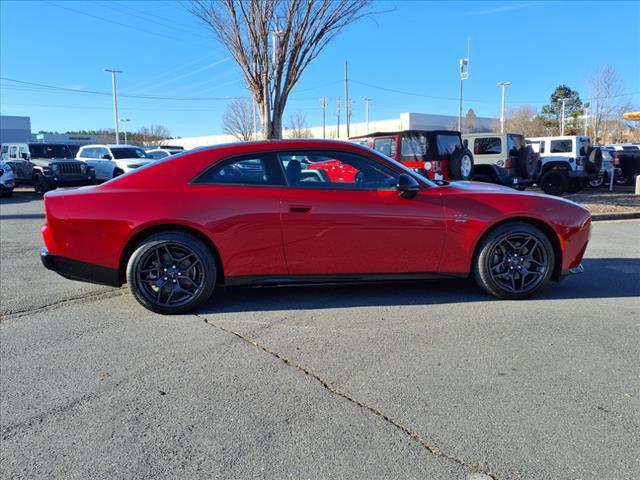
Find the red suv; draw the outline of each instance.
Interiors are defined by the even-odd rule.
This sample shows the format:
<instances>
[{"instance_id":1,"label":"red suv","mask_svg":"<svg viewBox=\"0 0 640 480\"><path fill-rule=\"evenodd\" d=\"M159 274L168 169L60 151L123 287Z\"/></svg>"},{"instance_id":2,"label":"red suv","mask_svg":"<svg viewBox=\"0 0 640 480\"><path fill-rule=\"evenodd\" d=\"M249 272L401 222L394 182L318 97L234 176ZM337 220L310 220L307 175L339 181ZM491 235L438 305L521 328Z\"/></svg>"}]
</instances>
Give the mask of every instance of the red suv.
<instances>
[{"instance_id":1,"label":"red suv","mask_svg":"<svg viewBox=\"0 0 640 480\"><path fill-rule=\"evenodd\" d=\"M473 157L470 151L464 146L459 132L446 130L408 130L399 132L377 133L351 138L353 142L370 147L401 163L428 178L435 181L444 180L470 180L473 170Z\"/></svg>"}]
</instances>

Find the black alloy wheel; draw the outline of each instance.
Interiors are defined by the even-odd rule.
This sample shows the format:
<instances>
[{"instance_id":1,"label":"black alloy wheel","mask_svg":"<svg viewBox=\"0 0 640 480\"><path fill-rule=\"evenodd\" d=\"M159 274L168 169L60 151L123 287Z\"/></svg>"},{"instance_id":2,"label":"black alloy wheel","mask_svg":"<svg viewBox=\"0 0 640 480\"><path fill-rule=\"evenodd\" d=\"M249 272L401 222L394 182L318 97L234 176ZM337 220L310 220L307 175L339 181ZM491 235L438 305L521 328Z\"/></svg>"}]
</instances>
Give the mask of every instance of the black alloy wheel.
<instances>
[{"instance_id":1,"label":"black alloy wheel","mask_svg":"<svg viewBox=\"0 0 640 480\"><path fill-rule=\"evenodd\" d=\"M127 268L127 280L135 297L143 306L157 313L168 314L182 313L198 307L208 300L215 286L216 274L215 261L210 251L201 241L190 235L180 232L171 232L152 236L146 240L132 255Z\"/></svg>"},{"instance_id":2,"label":"black alloy wheel","mask_svg":"<svg viewBox=\"0 0 640 480\"><path fill-rule=\"evenodd\" d=\"M500 298L509 299L516 299L527 298L537 291L551 276L555 263L555 255L549 240L544 233L532 225L520 223L502 225L488 235L482 242L475 264L474 273L477 283L487 292Z\"/></svg>"}]
</instances>

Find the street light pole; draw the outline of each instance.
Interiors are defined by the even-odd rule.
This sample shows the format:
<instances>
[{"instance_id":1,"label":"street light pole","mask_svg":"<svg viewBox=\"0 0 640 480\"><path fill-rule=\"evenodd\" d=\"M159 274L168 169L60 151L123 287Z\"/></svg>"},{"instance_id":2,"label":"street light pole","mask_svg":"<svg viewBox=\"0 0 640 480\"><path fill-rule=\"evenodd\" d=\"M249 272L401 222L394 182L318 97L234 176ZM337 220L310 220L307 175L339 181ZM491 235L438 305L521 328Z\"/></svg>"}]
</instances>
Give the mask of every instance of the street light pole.
<instances>
[{"instance_id":1,"label":"street light pole","mask_svg":"<svg viewBox=\"0 0 640 480\"><path fill-rule=\"evenodd\" d=\"M120 121L124 124L124 143L127 144L128 144L127 133L127 122L130 122L130 119L126 118L122 118Z\"/></svg>"},{"instance_id":2,"label":"street light pole","mask_svg":"<svg viewBox=\"0 0 640 480\"><path fill-rule=\"evenodd\" d=\"M561 116L561 125L560 136L564 136L565 128L565 104L566 100L567 99L563 98L562 99L558 99L562 102Z\"/></svg>"},{"instance_id":3,"label":"street light pole","mask_svg":"<svg viewBox=\"0 0 640 480\"><path fill-rule=\"evenodd\" d=\"M325 139L326 137L326 109L328 102L327 98L326 97L322 97L318 100L320 101L320 105L322 109L322 138Z\"/></svg>"},{"instance_id":4,"label":"street light pole","mask_svg":"<svg viewBox=\"0 0 640 480\"><path fill-rule=\"evenodd\" d=\"M114 109L114 114L115 134L116 144L119 144L119 138L118 111L117 100L116 77L116 73L121 73L123 72L118 70L112 69L104 69L105 72L110 72L112 76L112 90Z\"/></svg>"},{"instance_id":5,"label":"street light pole","mask_svg":"<svg viewBox=\"0 0 640 480\"><path fill-rule=\"evenodd\" d=\"M373 100L370 98L366 98L366 97L362 99L365 103L365 112L366 130L366 134L370 133L369 132L369 103Z\"/></svg>"},{"instance_id":6,"label":"street light pole","mask_svg":"<svg viewBox=\"0 0 640 480\"><path fill-rule=\"evenodd\" d=\"M512 82L498 82L498 85L501 86L502 93L501 110L501 133L504 133L505 121L505 105L506 87L512 84L510 83Z\"/></svg>"},{"instance_id":7,"label":"street light pole","mask_svg":"<svg viewBox=\"0 0 640 480\"><path fill-rule=\"evenodd\" d=\"M588 120L589 116L588 115L589 107L585 107L584 118L584 135L587 136L588 136Z\"/></svg>"},{"instance_id":8,"label":"street light pole","mask_svg":"<svg viewBox=\"0 0 640 480\"><path fill-rule=\"evenodd\" d=\"M460 74L460 82L459 101L458 124L458 131L462 132L462 105L463 85L463 81L468 79L468 64L469 62L467 58L463 58L459 60Z\"/></svg>"}]
</instances>

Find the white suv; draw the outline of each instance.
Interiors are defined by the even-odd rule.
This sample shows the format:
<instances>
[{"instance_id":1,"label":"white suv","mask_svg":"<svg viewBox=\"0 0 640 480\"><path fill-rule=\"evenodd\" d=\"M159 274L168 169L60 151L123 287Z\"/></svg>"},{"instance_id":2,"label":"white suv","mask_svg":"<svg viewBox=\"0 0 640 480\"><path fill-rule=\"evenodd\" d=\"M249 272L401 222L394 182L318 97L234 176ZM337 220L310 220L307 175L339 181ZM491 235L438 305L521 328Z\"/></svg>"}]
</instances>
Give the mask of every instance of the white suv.
<instances>
[{"instance_id":1,"label":"white suv","mask_svg":"<svg viewBox=\"0 0 640 480\"><path fill-rule=\"evenodd\" d=\"M76 158L85 162L95 168L96 180L101 181L105 181L127 172L145 165L153 161L142 148L136 146L119 144L96 144L82 146L78 152Z\"/></svg>"},{"instance_id":2,"label":"white suv","mask_svg":"<svg viewBox=\"0 0 640 480\"><path fill-rule=\"evenodd\" d=\"M541 159L536 177L536 181L545 193L552 195L561 195L565 192L574 193L580 190L586 186L590 176L599 175L602 165L602 153L599 148L592 147L590 138L586 136L556 136L554 137L535 137L526 139L526 143L532 147L535 153L539 153Z\"/></svg>"}]
</instances>

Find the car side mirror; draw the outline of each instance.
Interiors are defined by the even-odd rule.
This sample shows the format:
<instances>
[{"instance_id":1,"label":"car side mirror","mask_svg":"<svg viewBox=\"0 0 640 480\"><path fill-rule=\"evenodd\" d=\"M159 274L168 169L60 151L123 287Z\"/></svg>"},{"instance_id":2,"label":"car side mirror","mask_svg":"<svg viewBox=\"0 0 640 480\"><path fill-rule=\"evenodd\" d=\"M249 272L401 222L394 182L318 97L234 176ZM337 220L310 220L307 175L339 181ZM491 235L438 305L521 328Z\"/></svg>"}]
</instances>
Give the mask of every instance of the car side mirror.
<instances>
[{"instance_id":1,"label":"car side mirror","mask_svg":"<svg viewBox=\"0 0 640 480\"><path fill-rule=\"evenodd\" d=\"M22 159L25 160L29 160L29 154L27 153L22 153L21 156Z\"/></svg>"},{"instance_id":2,"label":"car side mirror","mask_svg":"<svg viewBox=\"0 0 640 480\"><path fill-rule=\"evenodd\" d=\"M398 181L396 187L401 197L407 199L411 199L415 197L420 189L420 185L415 178L407 174L402 173L398 178Z\"/></svg>"},{"instance_id":3,"label":"car side mirror","mask_svg":"<svg viewBox=\"0 0 640 480\"><path fill-rule=\"evenodd\" d=\"M105 155L102 155L101 159L107 160L111 160L112 159L111 155L107 154L103 154Z\"/></svg>"}]
</instances>

